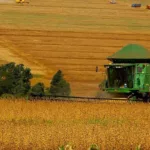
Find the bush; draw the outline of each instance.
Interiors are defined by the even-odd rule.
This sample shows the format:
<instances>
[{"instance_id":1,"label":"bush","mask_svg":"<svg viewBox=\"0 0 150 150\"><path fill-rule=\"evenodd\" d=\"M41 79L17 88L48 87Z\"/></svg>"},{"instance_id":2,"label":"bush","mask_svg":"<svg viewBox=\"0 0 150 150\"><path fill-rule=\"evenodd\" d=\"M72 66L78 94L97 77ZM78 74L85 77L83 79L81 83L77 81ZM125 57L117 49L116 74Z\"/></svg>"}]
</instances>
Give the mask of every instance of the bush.
<instances>
[{"instance_id":1,"label":"bush","mask_svg":"<svg viewBox=\"0 0 150 150\"><path fill-rule=\"evenodd\" d=\"M30 89L30 80L32 77L32 75L29 68L24 68L24 65L22 64L16 65L14 64L16 63L12 62L1 66L0 69L0 95L5 94L9 94L18 95L22 96L27 94Z\"/></svg>"},{"instance_id":2,"label":"bush","mask_svg":"<svg viewBox=\"0 0 150 150\"><path fill-rule=\"evenodd\" d=\"M8 99L15 99L16 97L14 95L10 94L3 94L2 93L1 98Z\"/></svg>"},{"instance_id":3,"label":"bush","mask_svg":"<svg viewBox=\"0 0 150 150\"><path fill-rule=\"evenodd\" d=\"M73 150L73 146L71 144L68 144L64 145L60 147L59 146L59 150Z\"/></svg>"},{"instance_id":4,"label":"bush","mask_svg":"<svg viewBox=\"0 0 150 150\"><path fill-rule=\"evenodd\" d=\"M88 150L100 150L98 146L96 144L92 144Z\"/></svg>"},{"instance_id":5,"label":"bush","mask_svg":"<svg viewBox=\"0 0 150 150\"><path fill-rule=\"evenodd\" d=\"M50 88L49 87L45 87L45 91L43 92L45 92L45 96L50 96Z\"/></svg>"},{"instance_id":6,"label":"bush","mask_svg":"<svg viewBox=\"0 0 150 150\"><path fill-rule=\"evenodd\" d=\"M31 90L30 95L33 96L37 96L41 97L45 95L44 90L44 84L39 82L40 83L38 83L31 88Z\"/></svg>"},{"instance_id":7,"label":"bush","mask_svg":"<svg viewBox=\"0 0 150 150\"><path fill-rule=\"evenodd\" d=\"M70 85L63 77L62 71L60 69L53 77L51 83L50 89L50 93L51 95L55 95L58 96L56 95L65 96L69 96L71 92Z\"/></svg>"}]
</instances>

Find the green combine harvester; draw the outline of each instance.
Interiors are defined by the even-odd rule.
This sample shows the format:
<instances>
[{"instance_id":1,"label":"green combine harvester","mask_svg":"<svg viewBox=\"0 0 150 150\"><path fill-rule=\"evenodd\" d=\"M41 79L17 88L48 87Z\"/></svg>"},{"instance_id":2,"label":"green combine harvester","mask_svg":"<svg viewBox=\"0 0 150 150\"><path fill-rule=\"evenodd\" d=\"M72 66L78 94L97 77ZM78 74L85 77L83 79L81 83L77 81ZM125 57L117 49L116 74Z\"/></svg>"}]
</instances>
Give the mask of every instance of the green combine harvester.
<instances>
[{"instance_id":1,"label":"green combine harvester","mask_svg":"<svg viewBox=\"0 0 150 150\"><path fill-rule=\"evenodd\" d=\"M107 58L111 63L112 64L104 65L106 69L106 75L107 73L106 79L101 86L102 90L107 92L110 93L120 94L124 94L129 98L127 99L136 100L143 100L144 102L148 102L150 98L150 51L139 45L135 44L129 44L117 52Z\"/></svg>"}]
</instances>

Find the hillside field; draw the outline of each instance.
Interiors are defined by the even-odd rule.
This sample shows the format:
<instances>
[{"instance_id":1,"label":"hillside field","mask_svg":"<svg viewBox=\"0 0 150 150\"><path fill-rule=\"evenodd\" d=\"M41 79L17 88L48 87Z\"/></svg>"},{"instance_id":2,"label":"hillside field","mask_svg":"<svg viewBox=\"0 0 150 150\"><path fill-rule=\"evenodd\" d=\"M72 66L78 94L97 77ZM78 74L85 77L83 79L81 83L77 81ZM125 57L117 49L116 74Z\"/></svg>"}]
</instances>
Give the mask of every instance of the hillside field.
<instances>
[{"instance_id":1,"label":"hillside field","mask_svg":"<svg viewBox=\"0 0 150 150\"><path fill-rule=\"evenodd\" d=\"M103 64L109 63L105 58L117 51L127 44L132 43L138 43L149 49L150 49L150 10L145 9L148 2L148 0L141 1L143 7L139 8L132 8L130 5L136 1L122 0L116 2L118 3L113 5L105 0L97 1L99 0L64 0L31 0L29 4L17 4L12 0L0 1L0 64L12 61L18 63L24 63L26 66L31 68L35 78L32 80L32 84L40 81L44 82L46 86L49 86L50 79L58 69L62 70L66 79L70 82L72 90L72 95L81 96L95 96L98 90L98 85L105 77ZM99 72L94 71L97 65L99 68Z\"/></svg>"}]
</instances>

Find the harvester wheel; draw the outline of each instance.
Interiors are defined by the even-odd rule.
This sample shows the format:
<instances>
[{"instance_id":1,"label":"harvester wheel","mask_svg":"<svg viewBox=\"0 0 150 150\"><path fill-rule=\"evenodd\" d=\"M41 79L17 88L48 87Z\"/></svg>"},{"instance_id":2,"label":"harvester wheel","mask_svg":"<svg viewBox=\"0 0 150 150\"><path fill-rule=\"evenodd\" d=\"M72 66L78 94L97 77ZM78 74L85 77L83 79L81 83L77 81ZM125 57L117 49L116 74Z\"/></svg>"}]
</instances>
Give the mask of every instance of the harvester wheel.
<instances>
[{"instance_id":1,"label":"harvester wheel","mask_svg":"<svg viewBox=\"0 0 150 150\"><path fill-rule=\"evenodd\" d=\"M148 98L150 98L148 93L144 93L143 96L143 102L147 103L147 101L148 103L150 99Z\"/></svg>"}]
</instances>

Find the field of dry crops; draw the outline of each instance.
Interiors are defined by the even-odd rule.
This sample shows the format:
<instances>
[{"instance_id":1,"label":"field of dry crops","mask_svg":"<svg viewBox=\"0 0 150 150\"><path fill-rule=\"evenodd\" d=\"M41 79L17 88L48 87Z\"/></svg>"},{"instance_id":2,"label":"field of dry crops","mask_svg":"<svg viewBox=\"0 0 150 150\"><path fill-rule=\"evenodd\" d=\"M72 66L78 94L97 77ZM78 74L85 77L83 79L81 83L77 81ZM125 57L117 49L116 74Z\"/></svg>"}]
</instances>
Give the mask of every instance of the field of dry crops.
<instances>
[{"instance_id":1,"label":"field of dry crops","mask_svg":"<svg viewBox=\"0 0 150 150\"><path fill-rule=\"evenodd\" d=\"M111 5L108 1L104 0L99 1L97 0L90 0L86 1L82 0L75 1L71 0L51 0L53 1L45 0L32 0L28 6L28 4L20 5L13 3L0 3L0 57L0 63L6 63L4 62L14 61L17 63L23 63L31 68L36 76L41 74L40 78L34 78L32 81L33 84L38 81L42 81L47 85L49 85L49 81L56 71L60 69L64 72L65 78L71 83L72 91L72 95L95 96L98 90L98 85L104 77L104 70L103 65L108 62L105 58L117 51L127 44L132 43L137 43L142 45L145 47L150 49L150 18L149 20L150 11L145 8L148 3L148 0L142 0L142 8L131 8L131 2L124 0L117 1L117 5ZM98 65L100 72L96 73L95 69ZM8 0L9 2L13 2L13 0Z\"/></svg>"},{"instance_id":2,"label":"field of dry crops","mask_svg":"<svg viewBox=\"0 0 150 150\"><path fill-rule=\"evenodd\" d=\"M30 4L18 5L12 0L0 0L0 64L12 61L18 63L22 63L31 68L34 75L33 84L39 81L43 82L48 86L51 78L59 68L63 71L66 79L71 83L72 95L81 96L95 96L98 90L98 83L105 77L103 65L107 63L106 57L117 51L127 44L132 43L139 43L150 50L150 10L144 9L148 3L148 0L141 0L142 8L131 8L131 4L138 1L118 0L116 5L112 5L106 0L42 0L31 0ZM42 101L32 102L21 100L16 100L12 101L6 100L0 100L0 149L48 149L55 150L60 146L69 143L74 146L76 150L87 150L91 144L97 144L103 150L125 150L134 149L140 145L142 150L150 150L150 105L141 103L103 102L86 103L76 102L72 103L62 102L50 102ZM99 66L99 72L95 72L96 66Z\"/></svg>"},{"instance_id":3,"label":"field of dry crops","mask_svg":"<svg viewBox=\"0 0 150 150\"><path fill-rule=\"evenodd\" d=\"M15 101L1 100L0 103L0 115L1 113L0 121L0 149L44 149L56 150L60 146L69 143L74 147L74 150L87 150L91 144L96 144L103 150L135 150L136 147L140 145L142 150L146 150L150 149L150 105L141 103L113 102L93 102L89 103L75 102L71 103L63 102L50 102L42 101L32 102L20 100L21 101L13 100Z\"/></svg>"}]
</instances>

